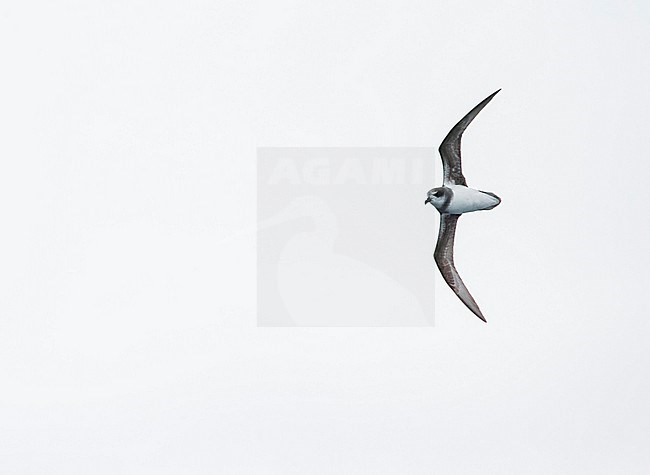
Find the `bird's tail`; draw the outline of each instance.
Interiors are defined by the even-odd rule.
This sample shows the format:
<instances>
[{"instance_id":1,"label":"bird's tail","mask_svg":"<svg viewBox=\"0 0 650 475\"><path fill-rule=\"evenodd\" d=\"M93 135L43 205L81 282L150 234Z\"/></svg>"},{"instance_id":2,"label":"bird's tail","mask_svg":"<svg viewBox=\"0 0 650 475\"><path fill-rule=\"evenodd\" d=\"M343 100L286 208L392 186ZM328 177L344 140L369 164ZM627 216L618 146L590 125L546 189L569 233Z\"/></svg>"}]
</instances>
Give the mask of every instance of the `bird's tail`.
<instances>
[{"instance_id":1,"label":"bird's tail","mask_svg":"<svg viewBox=\"0 0 650 475\"><path fill-rule=\"evenodd\" d=\"M493 197L493 198L497 199L497 203L487 208L484 208L484 210L490 210L494 208L500 204L501 203L501 199L495 194L490 192L482 191L481 192Z\"/></svg>"}]
</instances>

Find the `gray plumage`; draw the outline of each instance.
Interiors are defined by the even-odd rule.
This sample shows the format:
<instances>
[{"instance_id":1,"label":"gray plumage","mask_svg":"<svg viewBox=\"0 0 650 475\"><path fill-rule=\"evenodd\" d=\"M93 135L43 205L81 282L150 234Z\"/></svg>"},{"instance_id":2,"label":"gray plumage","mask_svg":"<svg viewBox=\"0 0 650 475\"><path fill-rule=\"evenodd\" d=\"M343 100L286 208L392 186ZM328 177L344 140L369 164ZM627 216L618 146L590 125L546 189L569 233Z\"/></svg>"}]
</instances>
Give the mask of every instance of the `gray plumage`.
<instances>
[{"instance_id":1,"label":"gray plumage","mask_svg":"<svg viewBox=\"0 0 650 475\"><path fill-rule=\"evenodd\" d=\"M430 203L440 212L440 227L434 257L436 263L445 281L460 299L477 317L486 322L486 319L455 268L453 250L457 221L461 214L481 210L489 210L499 205L501 201L499 197L493 193L469 188L462 172L461 155L461 140L463 132L478 114L492 99L501 90L497 90L477 105L452 128L440 145L439 150L443 164L443 186L429 190L425 204Z\"/></svg>"}]
</instances>

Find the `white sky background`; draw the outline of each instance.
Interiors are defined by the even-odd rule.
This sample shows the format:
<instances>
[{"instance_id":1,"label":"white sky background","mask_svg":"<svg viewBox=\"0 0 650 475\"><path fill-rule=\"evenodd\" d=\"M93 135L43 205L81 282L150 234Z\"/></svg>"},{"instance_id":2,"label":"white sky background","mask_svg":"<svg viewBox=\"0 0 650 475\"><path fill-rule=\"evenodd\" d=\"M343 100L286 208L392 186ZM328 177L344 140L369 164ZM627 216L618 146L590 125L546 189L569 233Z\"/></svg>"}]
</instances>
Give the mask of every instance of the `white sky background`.
<instances>
[{"instance_id":1,"label":"white sky background","mask_svg":"<svg viewBox=\"0 0 650 475\"><path fill-rule=\"evenodd\" d=\"M646 473L650 466L648 273L648 163L650 104L650 5L646 2L259 2L78 2L14 2L0 7L1 91L0 256L0 472L21 474L378 473ZM490 323L478 322L438 278L435 329L261 329L255 327L255 157L257 146L437 146L451 124L496 88L504 88L467 132L463 146L467 182L504 198L498 209L462 218L457 239L457 264ZM431 242L435 237L437 217L431 209Z\"/></svg>"}]
</instances>

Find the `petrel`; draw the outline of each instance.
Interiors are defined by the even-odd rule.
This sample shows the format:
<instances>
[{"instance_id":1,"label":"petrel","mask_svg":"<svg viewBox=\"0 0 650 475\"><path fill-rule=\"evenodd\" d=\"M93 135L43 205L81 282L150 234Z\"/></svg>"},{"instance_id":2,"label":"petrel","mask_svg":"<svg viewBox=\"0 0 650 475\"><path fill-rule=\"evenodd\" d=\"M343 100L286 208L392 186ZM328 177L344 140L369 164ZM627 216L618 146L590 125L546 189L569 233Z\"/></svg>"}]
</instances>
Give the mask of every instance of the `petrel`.
<instances>
[{"instance_id":1,"label":"petrel","mask_svg":"<svg viewBox=\"0 0 650 475\"><path fill-rule=\"evenodd\" d=\"M434 259L445 281L467 307L480 319L487 322L474 299L463 282L454 265L453 249L456 227L458 219L462 214L475 211L492 209L499 205L501 200L498 196L490 192L481 191L468 187L462 172L460 147L462 134L468 126L478 114L493 98L501 90L499 89L481 102L459 121L450 131L440 145L439 150L443 164L443 186L429 190L424 204L430 203L440 212L440 224L438 237L434 255Z\"/></svg>"}]
</instances>

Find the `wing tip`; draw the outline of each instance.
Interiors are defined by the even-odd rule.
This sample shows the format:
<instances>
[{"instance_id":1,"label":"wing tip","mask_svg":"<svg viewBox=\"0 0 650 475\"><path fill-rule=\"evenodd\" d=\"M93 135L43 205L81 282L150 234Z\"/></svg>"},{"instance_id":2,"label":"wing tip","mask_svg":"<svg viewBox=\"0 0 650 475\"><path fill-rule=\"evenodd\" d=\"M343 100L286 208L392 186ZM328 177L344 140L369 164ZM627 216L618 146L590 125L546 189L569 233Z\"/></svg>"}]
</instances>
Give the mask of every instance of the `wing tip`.
<instances>
[{"instance_id":1,"label":"wing tip","mask_svg":"<svg viewBox=\"0 0 650 475\"><path fill-rule=\"evenodd\" d=\"M467 302L463 301L470 311L486 324L487 320L482 313L478 305L472 298L473 304L474 305L471 305Z\"/></svg>"},{"instance_id":2,"label":"wing tip","mask_svg":"<svg viewBox=\"0 0 650 475\"><path fill-rule=\"evenodd\" d=\"M487 97L486 100L487 101L489 102L495 96L503 89L500 88L494 92Z\"/></svg>"}]
</instances>

